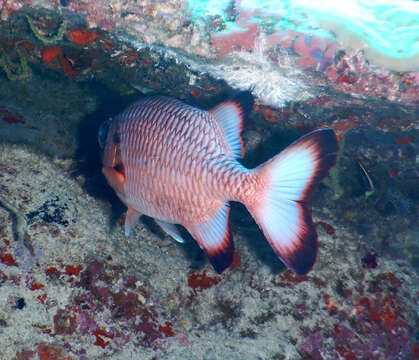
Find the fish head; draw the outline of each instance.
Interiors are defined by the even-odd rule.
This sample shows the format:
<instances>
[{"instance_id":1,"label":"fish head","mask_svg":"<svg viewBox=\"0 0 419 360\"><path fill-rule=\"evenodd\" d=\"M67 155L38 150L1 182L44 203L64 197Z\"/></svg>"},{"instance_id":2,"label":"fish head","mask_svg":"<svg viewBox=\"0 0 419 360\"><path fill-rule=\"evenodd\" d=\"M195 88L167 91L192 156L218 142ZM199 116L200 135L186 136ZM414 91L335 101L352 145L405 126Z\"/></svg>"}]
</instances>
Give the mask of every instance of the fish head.
<instances>
[{"instance_id":1,"label":"fish head","mask_svg":"<svg viewBox=\"0 0 419 360\"><path fill-rule=\"evenodd\" d=\"M125 168L121 158L121 154L120 145L121 141L118 129L119 122L118 119L107 119L100 127L98 134L98 141L102 151L102 172L107 180L108 184L112 187L124 203L125 201L125 193L124 189L125 183Z\"/></svg>"}]
</instances>

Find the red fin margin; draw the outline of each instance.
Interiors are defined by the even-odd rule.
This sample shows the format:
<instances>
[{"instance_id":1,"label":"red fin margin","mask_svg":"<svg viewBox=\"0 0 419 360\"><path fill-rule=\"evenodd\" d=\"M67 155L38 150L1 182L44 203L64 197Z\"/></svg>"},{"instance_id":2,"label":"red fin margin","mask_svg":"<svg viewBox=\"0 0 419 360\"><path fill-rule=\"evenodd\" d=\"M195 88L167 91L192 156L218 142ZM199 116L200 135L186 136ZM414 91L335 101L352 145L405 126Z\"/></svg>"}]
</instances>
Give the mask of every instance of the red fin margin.
<instances>
[{"instance_id":1,"label":"red fin margin","mask_svg":"<svg viewBox=\"0 0 419 360\"><path fill-rule=\"evenodd\" d=\"M215 117L223 132L227 144L233 158L240 158L244 156L245 149L243 140L241 136L241 133L243 129L243 123L252 109L254 101L252 96L248 91L243 91L234 96L233 98L221 103L209 111Z\"/></svg>"},{"instance_id":2,"label":"red fin margin","mask_svg":"<svg viewBox=\"0 0 419 360\"><path fill-rule=\"evenodd\" d=\"M316 259L318 247L317 238L317 233L311 217L311 213L308 207L304 204L284 199L284 203L278 206L270 204L259 208L249 208L250 212L261 229L273 250L276 254L285 264L289 268L299 275L305 274L310 271L314 264Z\"/></svg>"}]
</instances>

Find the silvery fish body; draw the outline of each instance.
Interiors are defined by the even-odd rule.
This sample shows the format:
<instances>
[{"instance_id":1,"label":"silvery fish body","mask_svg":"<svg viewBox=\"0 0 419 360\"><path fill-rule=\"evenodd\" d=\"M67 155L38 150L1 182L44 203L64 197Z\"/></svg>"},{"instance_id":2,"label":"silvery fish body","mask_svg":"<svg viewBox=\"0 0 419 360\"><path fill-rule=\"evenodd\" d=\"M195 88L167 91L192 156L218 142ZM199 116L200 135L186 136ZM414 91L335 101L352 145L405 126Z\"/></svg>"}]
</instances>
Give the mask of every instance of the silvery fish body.
<instances>
[{"instance_id":1,"label":"silvery fish body","mask_svg":"<svg viewBox=\"0 0 419 360\"><path fill-rule=\"evenodd\" d=\"M299 140L275 157L253 170L246 168L237 161L243 154L243 143L240 136L243 122L253 103L250 93L241 93L233 99L225 102L208 111L193 107L173 98L157 96L141 100L133 104L112 120L102 125L99 140L103 149L103 172L109 184L128 208L125 223L125 229L127 236L141 214L153 217L166 233L178 241L184 241L174 224L181 224L188 230L207 254L216 271L221 272L232 263L233 247L229 229L229 201L240 201L246 206L264 233L272 247L285 264L298 273L307 273L315 261L317 246L317 237L306 202L317 184L327 173L336 160L337 142L333 131L329 129L313 132Z\"/></svg>"}]
</instances>

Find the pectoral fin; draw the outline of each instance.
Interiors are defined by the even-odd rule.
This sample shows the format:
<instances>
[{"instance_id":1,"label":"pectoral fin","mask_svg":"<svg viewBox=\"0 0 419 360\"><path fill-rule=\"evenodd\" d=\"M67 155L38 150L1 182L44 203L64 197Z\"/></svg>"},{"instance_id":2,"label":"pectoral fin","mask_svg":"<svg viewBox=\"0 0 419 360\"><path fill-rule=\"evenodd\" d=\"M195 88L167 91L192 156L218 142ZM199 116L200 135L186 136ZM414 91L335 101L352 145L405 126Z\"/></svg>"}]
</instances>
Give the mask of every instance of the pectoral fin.
<instances>
[{"instance_id":1,"label":"pectoral fin","mask_svg":"<svg viewBox=\"0 0 419 360\"><path fill-rule=\"evenodd\" d=\"M138 219L142 214L132 208L128 208L125 218L125 234L126 236L130 236L132 229L137 221Z\"/></svg>"},{"instance_id":2,"label":"pectoral fin","mask_svg":"<svg viewBox=\"0 0 419 360\"><path fill-rule=\"evenodd\" d=\"M176 241L180 243L184 243L185 241L182 237L175 224L170 223L160 220L155 219L156 222L164 231L165 232Z\"/></svg>"}]
</instances>

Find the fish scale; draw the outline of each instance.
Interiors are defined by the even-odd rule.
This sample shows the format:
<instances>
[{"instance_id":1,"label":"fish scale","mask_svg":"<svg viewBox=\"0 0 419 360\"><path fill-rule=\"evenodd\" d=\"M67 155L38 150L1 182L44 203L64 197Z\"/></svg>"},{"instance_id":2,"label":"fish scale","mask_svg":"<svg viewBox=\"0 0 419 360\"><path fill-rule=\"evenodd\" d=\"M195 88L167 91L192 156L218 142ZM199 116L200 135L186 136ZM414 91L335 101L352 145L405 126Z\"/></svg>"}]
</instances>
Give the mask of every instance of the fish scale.
<instances>
[{"instance_id":1,"label":"fish scale","mask_svg":"<svg viewBox=\"0 0 419 360\"><path fill-rule=\"evenodd\" d=\"M317 235L307 203L315 187L327 174L336 161L338 147L335 133L330 129L315 131L304 136L271 159L254 169L247 169L236 160L243 154L243 142L240 136L245 116L251 111L253 100L249 93L240 93L235 98L226 101L208 111L200 110L173 98L158 96L145 99L133 104L113 120L104 123L99 132L99 142L103 150L103 173L120 198L128 207L125 222L125 231L128 236L136 221L142 214L154 217L163 230L180 243L184 241L175 224L183 225L206 253L215 270L220 273L232 263L234 248L229 227L229 201L238 201L244 204L261 229L272 248L281 260L298 274L306 274L314 264L317 251Z\"/></svg>"}]
</instances>

